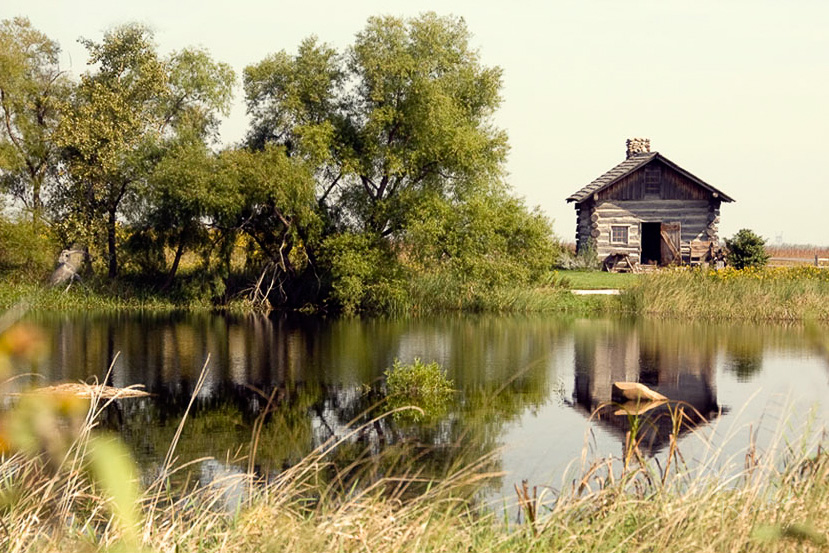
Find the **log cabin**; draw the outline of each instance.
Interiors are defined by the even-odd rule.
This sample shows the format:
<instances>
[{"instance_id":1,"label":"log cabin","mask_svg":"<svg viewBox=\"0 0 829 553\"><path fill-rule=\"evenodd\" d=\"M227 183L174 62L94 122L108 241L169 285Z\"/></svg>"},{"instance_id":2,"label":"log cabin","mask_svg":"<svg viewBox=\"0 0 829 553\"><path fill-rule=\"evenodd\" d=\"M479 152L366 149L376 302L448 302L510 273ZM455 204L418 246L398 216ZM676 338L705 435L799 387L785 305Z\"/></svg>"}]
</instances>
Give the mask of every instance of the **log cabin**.
<instances>
[{"instance_id":1,"label":"log cabin","mask_svg":"<svg viewBox=\"0 0 829 553\"><path fill-rule=\"evenodd\" d=\"M721 203L734 201L731 197L700 179L657 152L650 152L650 139L637 138L627 140L626 159L566 199L567 203L574 201L577 214L576 252L592 248L608 269L613 267L623 259L631 270L642 265L696 264L710 261L719 242L718 231Z\"/></svg>"}]
</instances>

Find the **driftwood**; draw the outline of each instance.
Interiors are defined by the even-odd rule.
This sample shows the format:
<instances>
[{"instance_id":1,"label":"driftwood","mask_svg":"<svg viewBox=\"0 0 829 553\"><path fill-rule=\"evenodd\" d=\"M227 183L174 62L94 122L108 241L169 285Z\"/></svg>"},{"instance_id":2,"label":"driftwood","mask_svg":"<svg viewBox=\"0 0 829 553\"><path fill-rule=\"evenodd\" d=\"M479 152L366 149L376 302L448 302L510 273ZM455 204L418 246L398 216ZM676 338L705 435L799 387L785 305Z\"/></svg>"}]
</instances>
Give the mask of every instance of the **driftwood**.
<instances>
[{"instance_id":1,"label":"driftwood","mask_svg":"<svg viewBox=\"0 0 829 553\"><path fill-rule=\"evenodd\" d=\"M115 399L128 398L147 397L152 395L136 386L123 388L101 385L93 385L82 383L63 383L35 389L28 393L37 394L51 394L71 396L87 399L95 397L103 399Z\"/></svg>"},{"instance_id":2,"label":"driftwood","mask_svg":"<svg viewBox=\"0 0 829 553\"><path fill-rule=\"evenodd\" d=\"M622 398L631 401L667 401L667 397L652 390L643 384L636 382L614 382L613 387L613 396Z\"/></svg>"},{"instance_id":3,"label":"driftwood","mask_svg":"<svg viewBox=\"0 0 829 553\"><path fill-rule=\"evenodd\" d=\"M614 415L622 416L627 415L641 415L655 408L667 403L668 398L640 383L619 381L613 383L612 393L614 400L620 402L619 409L614 412Z\"/></svg>"},{"instance_id":4,"label":"driftwood","mask_svg":"<svg viewBox=\"0 0 829 553\"><path fill-rule=\"evenodd\" d=\"M82 250L63 250L58 257L58 266L52 274L50 280L51 286L57 286L67 284L67 290L71 287L72 283L76 281L80 282L81 278L78 272L85 257L86 253Z\"/></svg>"},{"instance_id":5,"label":"driftwood","mask_svg":"<svg viewBox=\"0 0 829 553\"><path fill-rule=\"evenodd\" d=\"M658 407L666 404L667 400L659 400L657 401L628 401L620 405L618 409L613 414L618 416L635 415L641 415Z\"/></svg>"}]
</instances>

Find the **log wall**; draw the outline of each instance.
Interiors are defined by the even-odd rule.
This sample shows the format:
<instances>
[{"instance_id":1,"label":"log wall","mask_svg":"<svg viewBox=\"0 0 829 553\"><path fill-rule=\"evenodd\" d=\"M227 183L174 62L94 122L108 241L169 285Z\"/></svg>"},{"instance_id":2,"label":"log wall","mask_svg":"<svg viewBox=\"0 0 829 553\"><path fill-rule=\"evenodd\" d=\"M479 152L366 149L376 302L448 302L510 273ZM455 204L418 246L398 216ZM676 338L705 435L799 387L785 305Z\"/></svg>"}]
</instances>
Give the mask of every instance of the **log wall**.
<instances>
[{"instance_id":1,"label":"log wall","mask_svg":"<svg viewBox=\"0 0 829 553\"><path fill-rule=\"evenodd\" d=\"M582 249L592 237L600 260L613 253L628 253L635 262L640 262L641 238L641 222L680 223L680 251L686 257L690 251L690 242L696 240L717 242L720 206L719 200L713 198L709 200L659 200L601 201L582 206L578 213L577 246ZM624 245L611 243L611 226L628 226L628 243Z\"/></svg>"}]
</instances>

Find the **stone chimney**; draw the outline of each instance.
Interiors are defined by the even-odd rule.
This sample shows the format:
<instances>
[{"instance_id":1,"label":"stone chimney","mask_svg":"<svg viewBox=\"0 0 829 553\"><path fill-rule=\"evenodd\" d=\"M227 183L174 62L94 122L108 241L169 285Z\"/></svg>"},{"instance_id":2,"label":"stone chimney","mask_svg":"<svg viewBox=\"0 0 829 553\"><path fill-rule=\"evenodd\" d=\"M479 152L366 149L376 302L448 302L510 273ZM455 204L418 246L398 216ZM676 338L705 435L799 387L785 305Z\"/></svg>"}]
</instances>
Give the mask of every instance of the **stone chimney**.
<instances>
[{"instance_id":1,"label":"stone chimney","mask_svg":"<svg viewBox=\"0 0 829 553\"><path fill-rule=\"evenodd\" d=\"M626 141L627 148L626 155L626 160L637 155L650 153L650 139L646 138L631 138Z\"/></svg>"}]
</instances>

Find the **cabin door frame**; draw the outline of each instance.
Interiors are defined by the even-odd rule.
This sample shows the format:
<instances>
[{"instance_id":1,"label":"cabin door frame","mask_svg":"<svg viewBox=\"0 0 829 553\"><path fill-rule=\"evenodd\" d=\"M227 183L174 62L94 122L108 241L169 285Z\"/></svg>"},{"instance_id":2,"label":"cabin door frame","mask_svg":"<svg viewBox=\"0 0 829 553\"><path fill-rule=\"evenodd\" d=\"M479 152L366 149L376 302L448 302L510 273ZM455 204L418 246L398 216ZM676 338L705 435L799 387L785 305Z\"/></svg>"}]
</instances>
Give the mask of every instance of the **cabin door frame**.
<instances>
[{"instance_id":1,"label":"cabin door frame","mask_svg":"<svg viewBox=\"0 0 829 553\"><path fill-rule=\"evenodd\" d=\"M681 232L681 222L650 221L640 221L640 264L657 264L659 267L681 262L680 244Z\"/></svg>"}]
</instances>

